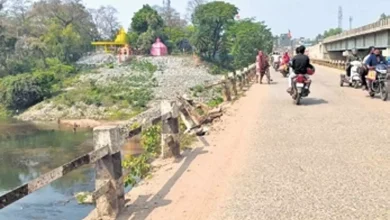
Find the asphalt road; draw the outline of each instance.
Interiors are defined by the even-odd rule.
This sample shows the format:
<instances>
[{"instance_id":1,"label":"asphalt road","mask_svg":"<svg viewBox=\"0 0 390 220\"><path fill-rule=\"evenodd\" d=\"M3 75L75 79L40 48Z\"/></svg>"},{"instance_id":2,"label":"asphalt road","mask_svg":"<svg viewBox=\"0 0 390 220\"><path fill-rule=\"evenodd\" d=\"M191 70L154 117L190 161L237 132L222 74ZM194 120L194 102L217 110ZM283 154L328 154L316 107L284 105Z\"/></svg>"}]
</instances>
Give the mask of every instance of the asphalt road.
<instances>
[{"instance_id":1,"label":"asphalt road","mask_svg":"<svg viewBox=\"0 0 390 220\"><path fill-rule=\"evenodd\" d=\"M268 85L260 85L259 96L261 100L261 111L253 120L253 126L247 130L250 137L248 149L250 153L246 161L229 185L229 192L214 213L212 219L235 219L239 220L254 219L317 219L390 219L390 101L384 102L378 98L370 98L367 93L361 90L339 86L339 71L323 67L316 66L317 73L312 78L313 82L310 96L303 99L301 106L295 106L286 91L287 81L278 73L271 73L276 84Z\"/></svg>"}]
</instances>

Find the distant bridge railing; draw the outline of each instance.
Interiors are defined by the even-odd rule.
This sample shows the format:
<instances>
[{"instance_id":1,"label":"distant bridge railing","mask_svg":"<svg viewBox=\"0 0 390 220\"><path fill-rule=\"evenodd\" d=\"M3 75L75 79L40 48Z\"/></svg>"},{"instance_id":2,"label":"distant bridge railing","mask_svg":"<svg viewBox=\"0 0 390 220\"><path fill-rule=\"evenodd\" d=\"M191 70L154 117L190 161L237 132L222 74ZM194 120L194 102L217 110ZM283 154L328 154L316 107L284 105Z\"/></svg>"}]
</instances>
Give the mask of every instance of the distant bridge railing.
<instances>
[{"instance_id":1,"label":"distant bridge railing","mask_svg":"<svg viewBox=\"0 0 390 220\"><path fill-rule=\"evenodd\" d=\"M370 33L383 29L388 28L390 29L390 18L384 18L386 19L381 19L376 22L357 28L346 31L343 32L337 35L332 36L325 38L323 42L326 43L327 43L339 40L357 35L367 34Z\"/></svg>"},{"instance_id":2,"label":"distant bridge railing","mask_svg":"<svg viewBox=\"0 0 390 220\"><path fill-rule=\"evenodd\" d=\"M312 63L317 64L324 66L330 67L342 70L346 70L345 69L346 62L341 60L337 60L315 59L310 59Z\"/></svg>"},{"instance_id":3,"label":"distant bridge railing","mask_svg":"<svg viewBox=\"0 0 390 220\"><path fill-rule=\"evenodd\" d=\"M317 64L324 66L346 71L345 70L346 66L346 62L345 61L337 60L330 60L314 59L310 59L312 63ZM390 79L390 73L387 78L389 81ZM390 72L390 68L389 66L388 69L389 74Z\"/></svg>"},{"instance_id":4,"label":"distant bridge railing","mask_svg":"<svg viewBox=\"0 0 390 220\"><path fill-rule=\"evenodd\" d=\"M124 178L129 174L129 170L124 170L122 166L122 160L121 147L125 139L133 137L140 134L143 130L152 125L162 122L161 137L161 156L164 158L174 156L180 156L179 129L179 111L184 111L185 107L180 101L175 98L174 101L161 101L161 112L160 116L150 119L145 123L125 132L116 126L101 126L93 128L93 136L94 150L77 158L34 179L0 196L0 210L58 179L82 166L89 164L95 164L95 190L92 194L92 199L96 205L97 213L100 219L104 217L115 218L125 206L124 194ZM206 86L210 88L217 85L224 85L225 100L228 101L232 100L232 96L237 96L237 86L242 89L244 85L249 85L250 81L255 76L255 63L240 71L236 71L236 74L230 74L219 82Z\"/></svg>"}]
</instances>

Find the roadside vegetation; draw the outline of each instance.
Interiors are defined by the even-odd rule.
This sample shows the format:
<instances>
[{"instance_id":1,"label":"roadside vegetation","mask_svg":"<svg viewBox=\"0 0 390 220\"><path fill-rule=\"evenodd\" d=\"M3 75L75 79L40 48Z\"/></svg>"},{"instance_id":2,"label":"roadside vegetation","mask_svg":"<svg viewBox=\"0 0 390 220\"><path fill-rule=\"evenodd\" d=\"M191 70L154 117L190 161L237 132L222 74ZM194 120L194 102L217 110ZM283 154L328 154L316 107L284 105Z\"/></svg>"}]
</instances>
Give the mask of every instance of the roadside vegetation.
<instances>
[{"instance_id":1,"label":"roadside vegetation","mask_svg":"<svg viewBox=\"0 0 390 220\"><path fill-rule=\"evenodd\" d=\"M144 151L141 155L133 156L134 155L129 155L124 158L122 165L126 171L127 170L130 169L130 174L125 177L125 186L132 186L136 185L139 181L151 175L152 167L151 163L161 154L161 123L156 125L152 126L142 132L141 137L141 145ZM185 134L184 132L186 128L183 122L179 119L180 127L180 134L179 136L180 146L182 150L189 148L195 139L195 135Z\"/></svg>"}]
</instances>

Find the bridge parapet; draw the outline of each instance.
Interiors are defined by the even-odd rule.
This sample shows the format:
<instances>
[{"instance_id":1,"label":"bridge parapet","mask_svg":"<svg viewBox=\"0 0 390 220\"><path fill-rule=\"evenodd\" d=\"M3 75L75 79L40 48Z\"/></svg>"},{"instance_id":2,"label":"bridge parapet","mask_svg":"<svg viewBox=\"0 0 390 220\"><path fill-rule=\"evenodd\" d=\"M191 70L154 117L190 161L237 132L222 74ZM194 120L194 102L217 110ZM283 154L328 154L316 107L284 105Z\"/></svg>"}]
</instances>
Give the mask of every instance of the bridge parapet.
<instances>
[{"instance_id":1,"label":"bridge parapet","mask_svg":"<svg viewBox=\"0 0 390 220\"><path fill-rule=\"evenodd\" d=\"M376 22L357 28L351 30L345 31L337 35L331 36L327 38L324 39L323 43L329 43L349 38L357 36L362 35L368 34L384 30L386 30L390 29L390 18L385 18L387 19L382 19Z\"/></svg>"}]
</instances>

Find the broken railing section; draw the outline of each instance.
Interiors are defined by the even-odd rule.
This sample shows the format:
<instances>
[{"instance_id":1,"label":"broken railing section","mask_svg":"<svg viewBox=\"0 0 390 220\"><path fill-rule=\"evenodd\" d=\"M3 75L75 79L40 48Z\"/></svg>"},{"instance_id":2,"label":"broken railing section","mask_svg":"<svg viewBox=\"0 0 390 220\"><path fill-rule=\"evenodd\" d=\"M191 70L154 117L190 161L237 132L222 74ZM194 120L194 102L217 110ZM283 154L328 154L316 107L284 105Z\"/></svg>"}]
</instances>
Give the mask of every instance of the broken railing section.
<instances>
[{"instance_id":1,"label":"broken railing section","mask_svg":"<svg viewBox=\"0 0 390 220\"><path fill-rule=\"evenodd\" d=\"M120 149L124 139L120 132L120 128L115 126L101 126L94 128L93 133L94 150L44 174L35 179L12 190L0 196L0 209L4 208L9 205L47 185L74 170L84 165L91 164L95 164L95 190L92 194L92 199L96 206L99 219L115 219L124 207L125 203L124 196L124 177L129 174L129 170L122 170L122 157ZM141 133L145 129L160 122L162 123L162 135L161 147L162 157L180 157L179 130L179 116L183 121L187 128L186 132L190 132L197 128L196 134L201 135L201 125L207 123L211 122L216 118L222 116L222 109L218 108L210 109L205 105L201 103L195 103L190 99L179 96L173 100L161 102L161 112L160 116L150 119L141 125L131 130L126 134L126 138L130 138ZM253 64L241 71L236 72L236 74L230 74L221 81L205 87L210 88L217 85L224 85L225 100L230 101L238 96L238 89L243 90L255 76L255 65ZM195 108L201 108L205 111L205 115L199 115Z\"/></svg>"},{"instance_id":2,"label":"broken railing section","mask_svg":"<svg viewBox=\"0 0 390 220\"><path fill-rule=\"evenodd\" d=\"M197 103L193 100L187 96L179 96L178 94L177 99L180 104L180 116L187 128L187 132L195 131L194 133L199 136L203 135L207 132L207 128L201 126L206 124L211 123L216 119L220 118L223 114L221 106L211 108L205 104L200 102ZM210 89L216 86L222 86L223 89L224 101L230 101L238 97L240 92L244 91L244 87L249 87L250 83L254 79L255 75L255 65L254 64L246 68L241 71L236 71L236 74L231 73L224 77L224 79L218 82L211 84L205 86L205 89Z\"/></svg>"}]
</instances>

